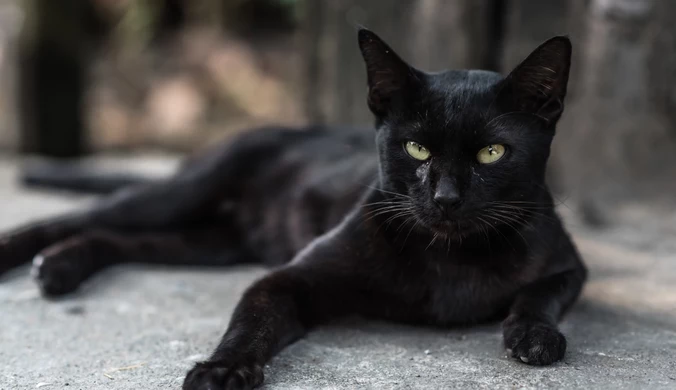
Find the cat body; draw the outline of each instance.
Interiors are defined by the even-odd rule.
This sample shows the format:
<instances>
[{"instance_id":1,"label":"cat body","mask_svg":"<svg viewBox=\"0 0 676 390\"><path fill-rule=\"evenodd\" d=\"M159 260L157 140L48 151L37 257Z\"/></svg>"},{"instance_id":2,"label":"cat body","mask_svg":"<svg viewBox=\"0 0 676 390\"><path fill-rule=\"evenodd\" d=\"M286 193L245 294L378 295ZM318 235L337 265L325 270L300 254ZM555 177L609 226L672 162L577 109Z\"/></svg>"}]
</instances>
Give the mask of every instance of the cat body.
<instances>
[{"instance_id":1,"label":"cat body","mask_svg":"<svg viewBox=\"0 0 676 390\"><path fill-rule=\"evenodd\" d=\"M430 74L411 68L371 31L359 30L359 42L366 64L369 84L368 103L376 118L376 130L316 127L304 129L268 128L250 132L230 143L216 146L192 160L170 179L124 188L84 212L34 224L5 235L0 243L0 272L34 258L34 273L45 295L58 295L75 290L88 276L109 265L124 262L221 265L249 262L268 264L276 268L246 290L218 347L208 360L197 364L187 375L183 389L252 388L263 382L263 366L276 353L315 326L348 315L435 326L448 326L503 319L504 344L512 356L529 364L548 365L564 357L566 338L557 330L557 322L578 296L587 274L581 259L555 212L554 203L543 179L557 120L562 113L570 62L570 42L561 36L545 42L507 77L485 71L452 71Z\"/></svg>"}]
</instances>

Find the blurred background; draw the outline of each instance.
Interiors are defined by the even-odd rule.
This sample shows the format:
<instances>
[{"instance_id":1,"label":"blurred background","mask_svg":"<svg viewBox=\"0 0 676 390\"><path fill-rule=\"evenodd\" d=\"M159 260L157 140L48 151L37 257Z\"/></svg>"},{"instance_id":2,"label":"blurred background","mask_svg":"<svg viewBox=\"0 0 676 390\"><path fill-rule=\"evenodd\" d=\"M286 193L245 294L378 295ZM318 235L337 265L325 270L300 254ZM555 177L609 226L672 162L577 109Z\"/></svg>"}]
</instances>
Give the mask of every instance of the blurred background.
<instances>
[{"instance_id":1,"label":"blurred background","mask_svg":"<svg viewBox=\"0 0 676 390\"><path fill-rule=\"evenodd\" d=\"M676 236L676 1L664 0L257 0L0 0L0 153L4 156L39 156L66 160L111 154L136 156L156 153L181 154L197 151L209 144L261 124L372 124L366 105L364 68L356 42L356 25L364 25L381 35L401 56L418 68L435 71L447 68L482 68L506 73L544 40L556 34L568 34L574 43L574 57L566 111L559 126L548 179L565 211L577 215L581 224L602 228L641 223L661 236Z\"/></svg>"}]
</instances>

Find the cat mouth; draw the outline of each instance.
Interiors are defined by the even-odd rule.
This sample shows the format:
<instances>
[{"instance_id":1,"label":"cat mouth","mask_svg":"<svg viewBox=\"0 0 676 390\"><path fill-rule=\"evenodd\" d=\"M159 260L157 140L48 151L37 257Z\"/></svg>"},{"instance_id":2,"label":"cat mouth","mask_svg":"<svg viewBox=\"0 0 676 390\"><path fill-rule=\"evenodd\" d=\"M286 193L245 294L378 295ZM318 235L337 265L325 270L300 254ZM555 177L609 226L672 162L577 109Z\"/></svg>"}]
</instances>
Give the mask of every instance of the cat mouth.
<instances>
[{"instance_id":1,"label":"cat mouth","mask_svg":"<svg viewBox=\"0 0 676 390\"><path fill-rule=\"evenodd\" d=\"M424 212L420 212L421 216L417 220L422 229L426 230L443 238L455 238L453 237L463 238L480 230L480 226L478 226L472 215L458 215L454 216L443 214L439 214L435 213L431 214L427 214Z\"/></svg>"},{"instance_id":2,"label":"cat mouth","mask_svg":"<svg viewBox=\"0 0 676 390\"><path fill-rule=\"evenodd\" d=\"M430 230L434 233L441 235L445 237L451 237L455 236L466 235L472 233L476 230L475 225L466 220L460 219L447 219L445 220L441 220L429 225Z\"/></svg>"}]
</instances>

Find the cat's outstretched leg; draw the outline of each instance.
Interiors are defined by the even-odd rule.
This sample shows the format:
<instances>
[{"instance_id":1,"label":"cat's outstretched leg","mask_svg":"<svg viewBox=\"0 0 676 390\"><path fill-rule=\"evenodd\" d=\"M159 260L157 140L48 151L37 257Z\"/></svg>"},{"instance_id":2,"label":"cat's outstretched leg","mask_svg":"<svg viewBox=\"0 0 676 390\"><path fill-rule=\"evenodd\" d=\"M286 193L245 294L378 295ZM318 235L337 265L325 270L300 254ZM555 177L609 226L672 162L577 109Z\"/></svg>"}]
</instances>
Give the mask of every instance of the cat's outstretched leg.
<instances>
[{"instance_id":1,"label":"cat's outstretched leg","mask_svg":"<svg viewBox=\"0 0 676 390\"><path fill-rule=\"evenodd\" d=\"M12 268L28 262L40 251L53 244L77 234L93 230L103 230L123 232L153 232L180 228L197 223L202 224L212 218L223 201L236 199L242 183L258 166L267 163L283 150L285 144L303 136L302 132L281 128L272 128L253 131L226 145L220 145L202 154L173 176L164 180L123 189L104 199L89 210L78 215L31 224L20 229L0 236L0 274Z\"/></svg>"},{"instance_id":2,"label":"cat's outstretched leg","mask_svg":"<svg viewBox=\"0 0 676 390\"><path fill-rule=\"evenodd\" d=\"M263 383L263 366L276 352L305 334L315 321L323 301L326 309L331 309L332 304L328 298L329 289L341 288L329 280L319 278L310 271L289 267L272 273L256 283L247 290L234 312L229 326L219 345L208 361L199 363L188 373L183 386L183 390L214 389L250 389Z\"/></svg>"},{"instance_id":3,"label":"cat's outstretched leg","mask_svg":"<svg viewBox=\"0 0 676 390\"><path fill-rule=\"evenodd\" d=\"M32 223L11 232L0 234L0 274L10 269L28 262L40 251L52 245L76 235L93 230L108 230L124 232L145 232L160 231L185 225L190 221L202 219L207 209L204 199L217 197L199 178L186 178L190 173L179 173L174 177L161 182L123 189L104 199L86 211L80 213Z\"/></svg>"},{"instance_id":4,"label":"cat's outstretched leg","mask_svg":"<svg viewBox=\"0 0 676 390\"><path fill-rule=\"evenodd\" d=\"M161 231L186 225L192 220L199 220L207 209L205 203L205 197L215 197L214 193L208 193L209 188L200 188L198 179L191 181L185 178L186 174L178 174L176 177L157 183L121 190L99 202L90 209L80 213L32 223L11 232L0 234L0 274L10 269L28 262L40 251L54 244L85 232L96 230L104 230L124 232L144 232ZM195 193L186 193L186 187Z\"/></svg>"},{"instance_id":5,"label":"cat's outstretched leg","mask_svg":"<svg viewBox=\"0 0 676 390\"><path fill-rule=\"evenodd\" d=\"M562 359L565 353L567 345L565 337L558 329L557 323L562 315L578 297L586 277L586 268L577 260L574 268L545 278L526 287L516 298L510 310L510 314L503 323L504 346L512 356L530 365L548 365Z\"/></svg>"},{"instance_id":6,"label":"cat's outstretched leg","mask_svg":"<svg viewBox=\"0 0 676 390\"><path fill-rule=\"evenodd\" d=\"M390 304L382 298L377 306L373 301L378 294L358 269L358 254L341 250L344 246L340 245L330 246L317 250L316 245L310 244L309 253L299 255L305 260L294 262L266 276L251 286L244 294L233 314L227 330L217 348L208 360L197 364L186 376L183 386L183 390L218 389L250 389L263 383L263 367L269 359L287 345L301 337L313 326L348 313L359 313L361 307L371 308L373 312ZM386 310L395 310L391 306Z\"/></svg>"},{"instance_id":7,"label":"cat's outstretched leg","mask_svg":"<svg viewBox=\"0 0 676 390\"><path fill-rule=\"evenodd\" d=\"M73 236L66 240L58 242L41 251L34 259L32 273L45 296L56 296L71 292L78 288L82 282L98 271L108 266L123 263L136 263L174 265L231 265L237 263L250 262L254 260L252 254L247 251L230 229L216 226L208 228L197 228L180 232L144 233L131 235L104 231L91 232Z\"/></svg>"},{"instance_id":8,"label":"cat's outstretched leg","mask_svg":"<svg viewBox=\"0 0 676 390\"><path fill-rule=\"evenodd\" d=\"M7 271L30 261L39 251L55 242L66 238L81 231L87 218L83 215L72 215L31 224L7 233L0 234L0 275Z\"/></svg>"}]
</instances>

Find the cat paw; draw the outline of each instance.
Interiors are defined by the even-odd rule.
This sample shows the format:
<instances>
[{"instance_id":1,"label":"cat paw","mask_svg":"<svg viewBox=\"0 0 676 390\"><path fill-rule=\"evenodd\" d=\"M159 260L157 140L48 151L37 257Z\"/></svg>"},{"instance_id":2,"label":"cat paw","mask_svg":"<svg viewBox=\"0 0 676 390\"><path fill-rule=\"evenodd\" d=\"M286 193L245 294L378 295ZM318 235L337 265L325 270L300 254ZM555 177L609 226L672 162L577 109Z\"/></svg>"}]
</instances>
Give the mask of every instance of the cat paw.
<instances>
[{"instance_id":1,"label":"cat paw","mask_svg":"<svg viewBox=\"0 0 676 390\"><path fill-rule=\"evenodd\" d=\"M198 363L188 372L183 385L183 390L245 390L252 389L263 383L264 377L262 366L257 364L244 364L240 363L230 364L228 362L216 361L212 362L209 361Z\"/></svg>"},{"instance_id":2,"label":"cat paw","mask_svg":"<svg viewBox=\"0 0 676 390\"><path fill-rule=\"evenodd\" d=\"M544 322L510 317L503 324L504 345L511 357L518 359L527 364L532 365L549 365L562 359L566 350L566 340L562 333L558 331L556 327Z\"/></svg>"},{"instance_id":3,"label":"cat paw","mask_svg":"<svg viewBox=\"0 0 676 390\"><path fill-rule=\"evenodd\" d=\"M77 267L77 264L65 257L57 256L49 256L38 254L33 260L33 264L31 270L31 274L38 285L42 294L48 297L53 297L63 295L74 291L79 287L81 280Z\"/></svg>"}]
</instances>

